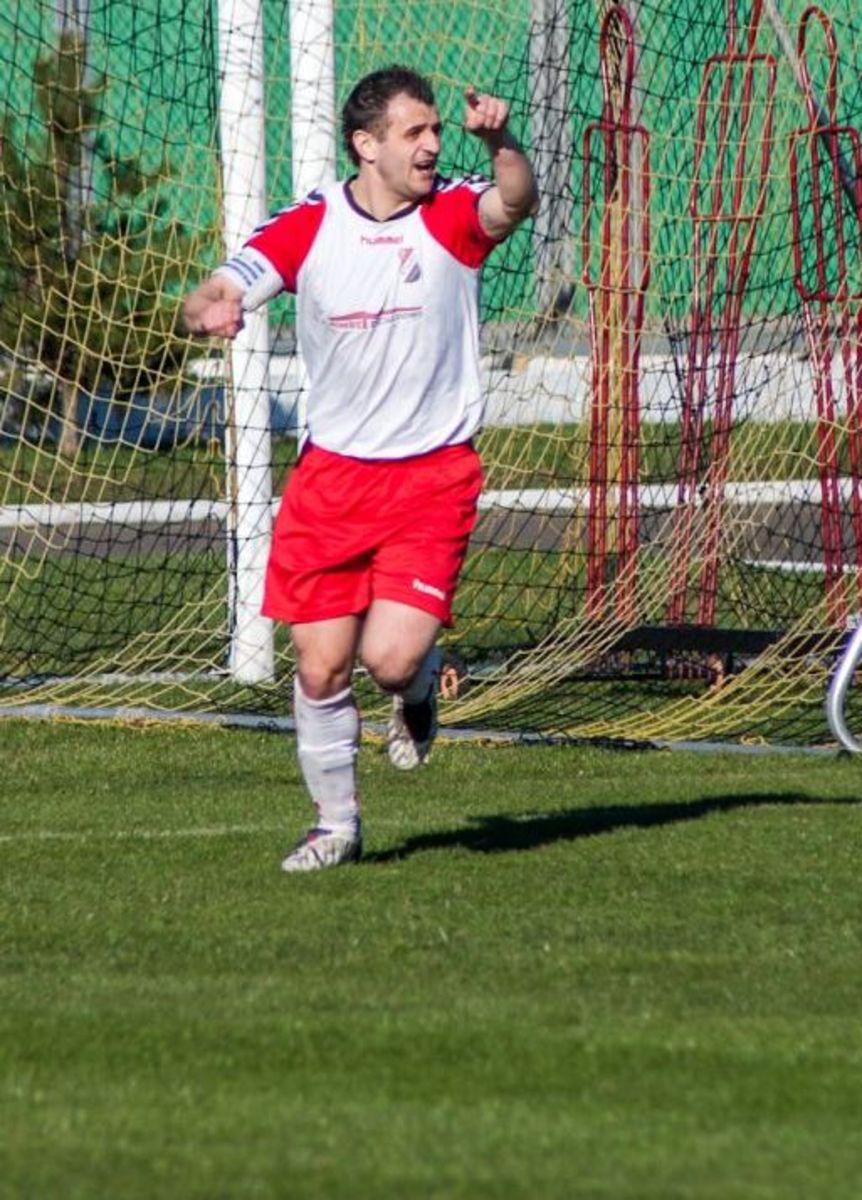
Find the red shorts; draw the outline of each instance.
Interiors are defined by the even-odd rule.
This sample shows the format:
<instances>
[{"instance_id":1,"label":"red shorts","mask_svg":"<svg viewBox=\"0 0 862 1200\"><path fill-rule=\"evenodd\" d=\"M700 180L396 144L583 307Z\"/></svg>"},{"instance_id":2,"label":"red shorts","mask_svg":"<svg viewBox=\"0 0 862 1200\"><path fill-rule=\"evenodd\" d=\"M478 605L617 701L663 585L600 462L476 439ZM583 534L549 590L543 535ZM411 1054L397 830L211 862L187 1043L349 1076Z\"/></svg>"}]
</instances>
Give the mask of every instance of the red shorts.
<instances>
[{"instance_id":1,"label":"red shorts","mask_svg":"<svg viewBox=\"0 0 862 1200\"><path fill-rule=\"evenodd\" d=\"M426 611L451 626L454 591L475 521L483 476L478 455L469 442L402 460L362 460L339 455L310 445L290 474L275 524L266 576L263 615L291 623L311 622L366 612L373 600L385 597Z\"/></svg>"}]
</instances>

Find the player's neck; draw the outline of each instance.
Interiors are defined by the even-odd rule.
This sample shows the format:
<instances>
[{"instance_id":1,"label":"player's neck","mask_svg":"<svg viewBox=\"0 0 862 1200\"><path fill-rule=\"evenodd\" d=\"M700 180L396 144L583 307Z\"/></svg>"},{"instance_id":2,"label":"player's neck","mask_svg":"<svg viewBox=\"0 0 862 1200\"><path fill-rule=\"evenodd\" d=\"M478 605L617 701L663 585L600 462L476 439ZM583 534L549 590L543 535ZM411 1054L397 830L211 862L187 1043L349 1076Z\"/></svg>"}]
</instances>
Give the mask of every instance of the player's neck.
<instances>
[{"instance_id":1,"label":"player's neck","mask_svg":"<svg viewBox=\"0 0 862 1200\"><path fill-rule=\"evenodd\" d=\"M376 221L385 221L406 209L414 207L417 202L414 198L406 198L395 193L383 183L375 177L361 173L348 183L354 201L361 209Z\"/></svg>"}]
</instances>

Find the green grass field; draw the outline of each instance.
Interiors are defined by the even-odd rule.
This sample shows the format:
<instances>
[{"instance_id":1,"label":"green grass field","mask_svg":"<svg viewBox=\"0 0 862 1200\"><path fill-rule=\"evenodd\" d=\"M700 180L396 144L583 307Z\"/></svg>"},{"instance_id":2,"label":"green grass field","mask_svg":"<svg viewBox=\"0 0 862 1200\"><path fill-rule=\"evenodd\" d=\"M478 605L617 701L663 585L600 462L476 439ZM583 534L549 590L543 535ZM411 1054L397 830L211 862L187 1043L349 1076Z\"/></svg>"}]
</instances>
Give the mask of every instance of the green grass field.
<instances>
[{"instance_id":1,"label":"green grass field","mask_svg":"<svg viewBox=\"0 0 862 1200\"><path fill-rule=\"evenodd\" d=\"M862 1176L862 907L859 902L861 763L827 756L607 752L587 749L443 745L417 776L396 776L376 745L365 745L360 760L368 855L362 865L309 877L283 877L278 859L308 821L290 740L284 736L193 728L124 728L5 721L2 726L2 1129L0 1197L33 1200L305 1198L499 1200L857 1200Z\"/></svg>"}]
</instances>

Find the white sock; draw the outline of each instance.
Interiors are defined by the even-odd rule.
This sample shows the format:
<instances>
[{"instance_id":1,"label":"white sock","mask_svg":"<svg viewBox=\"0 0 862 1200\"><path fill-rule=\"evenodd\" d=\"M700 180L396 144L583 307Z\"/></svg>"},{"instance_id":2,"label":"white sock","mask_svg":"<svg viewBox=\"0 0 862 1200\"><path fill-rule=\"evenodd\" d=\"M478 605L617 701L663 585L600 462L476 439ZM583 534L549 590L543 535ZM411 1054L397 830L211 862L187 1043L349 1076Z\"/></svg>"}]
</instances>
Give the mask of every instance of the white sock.
<instances>
[{"instance_id":1,"label":"white sock","mask_svg":"<svg viewBox=\"0 0 862 1200\"><path fill-rule=\"evenodd\" d=\"M426 700L431 690L435 687L440 668L440 660L438 648L435 644L427 653L415 675L407 687L400 693L404 702L408 704L417 704Z\"/></svg>"},{"instance_id":2,"label":"white sock","mask_svg":"<svg viewBox=\"0 0 862 1200\"><path fill-rule=\"evenodd\" d=\"M334 696L318 701L311 700L303 693L297 677L294 682L294 712L299 763L310 795L318 811L319 825L325 829L357 830L359 822L359 808L357 795L355 762L359 745L360 722L358 710L350 686Z\"/></svg>"}]
</instances>

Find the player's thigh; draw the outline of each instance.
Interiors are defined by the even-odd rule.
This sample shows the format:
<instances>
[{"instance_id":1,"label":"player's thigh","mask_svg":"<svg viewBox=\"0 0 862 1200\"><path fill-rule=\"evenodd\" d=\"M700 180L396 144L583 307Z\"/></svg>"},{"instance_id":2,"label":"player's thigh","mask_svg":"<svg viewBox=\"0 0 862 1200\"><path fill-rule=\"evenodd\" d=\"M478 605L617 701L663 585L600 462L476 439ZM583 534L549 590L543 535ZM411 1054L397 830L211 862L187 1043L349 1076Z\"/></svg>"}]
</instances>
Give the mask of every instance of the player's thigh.
<instances>
[{"instance_id":1,"label":"player's thigh","mask_svg":"<svg viewBox=\"0 0 862 1200\"><path fill-rule=\"evenodd\" d=\"M374 554L371 581L372 600L389 600L434 615L445 625L452 625L452 608L458 580L475 523L482 476L478 457L471 445L453 446L412 461L403 473L397 520L380 540Z\"/></svg>"},{"instance_id":2,"label":"player's thigh","mask_svg":"<svg viewBox=\"0 0 862 1200\"><path fill-rule=\"evenodd\" d=\"M298 677L303 691L310 699L325 699L348 686L357 652L362 626L362 617L352 614L329 619L291 625L291 634L296 656Z\"/></svg>"},{"instance_id":3,"label":"player's thigh","mask_svg":"<svg viewBox=\"0 0 862 1200\"><path fill-rule=\"evenodd\" d=\"M427 611L395 600L379 598L373 601L366 615L362 629L359 647L359 657L379 685L388 690L401 690L411 681L425 656L433 645L441 626L440 618Z\"/></svg>"}]
</instances>

